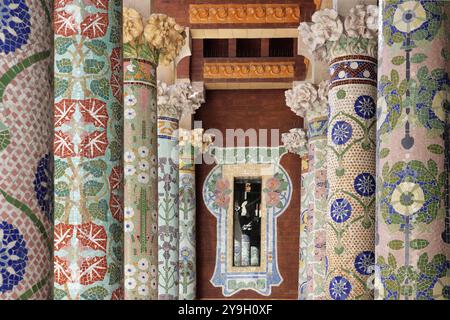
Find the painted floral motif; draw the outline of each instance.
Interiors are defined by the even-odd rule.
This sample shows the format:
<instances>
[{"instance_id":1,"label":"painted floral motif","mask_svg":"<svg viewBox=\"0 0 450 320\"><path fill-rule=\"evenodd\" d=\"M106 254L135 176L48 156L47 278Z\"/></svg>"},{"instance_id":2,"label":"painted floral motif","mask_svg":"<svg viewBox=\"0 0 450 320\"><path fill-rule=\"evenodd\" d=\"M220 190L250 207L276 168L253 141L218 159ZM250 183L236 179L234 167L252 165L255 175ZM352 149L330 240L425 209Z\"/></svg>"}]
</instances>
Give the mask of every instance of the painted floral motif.
<instances>
[{"instance_id":1,"label":"painted floral motif","mask_svg":"<svg viewBox=\"0 0 450 320\"><path fill-rule=\"evenodd\" d=\"M348 122L342 121L338 121L333 125L331 134L333 143L337 145L342 145L348 142L352 136L353 131L352 127Z\"/></svg>"},{"instance_id":2,"label":"painted floral motif","mask_svg":"<svg viewBox=\"0 0 450 320\"><path fill-rule=\"evenodd\" d=\"M4 0L0 12L0 53L2 52L6 54L14 52L19 49L28 42L29 37L31 30L31 25L29 8L26 4L25 0Z\"/></svg>"},{"instance_id":3,"label":"painted floral motif","mask_svg":"<svg viewBox=\"0 0 450 320\"><path fill-rule=\"evenodd\" d=\"M340 276L335 276L330 282L330 284L329 289L331 298L335 300L346 300L350 293L352 289L352 287L349 281L345 278Z\"/></svg>"},{"instance_id":4,"label":"painted floral motif","mask_svg":"<svg viewBox=\"0 0 450 320\"><path fill-rule=\"evenodd\" d=\"M352 211L352 207L350 203L345 199L340 198L342 199L337 199L332 203L330 213L332 219L337 223L342 223L346 221L350 218Z\"/></svg>"},{"instance_id":5,"label":"painted floral motif","mask_svg":"<svg viewBox=\"0 0 450 320\"><path fill-rule=\"evenodd\" d=\"M45 215L50 221L53 219L53 185L51 179L51 171L52 169L50 165L50 155L46 154L39 162L33 183L34 183L34 188L39 205L42 211Z\"/></svg>"},{"instance_id":6,"label":"painted floral motif","mask_svg":"<svg viewBox=\"0 0 450 320\"><path fill-rule=\"evenodd\" d=\"M25 277L25 270L28 260L28 250L23 237L15 227L7 222L4 221L0 223L0 293L13 290L13 288Z\"/></svg>"},{"instance_id":7,"label":"painted floral motif","mask_svg":"<svg viewBox=\"0 0 450 320\"><path fill-rule=\"evenodd\" d=\"M282 173L277 173L267 181L266 186L262 191L267 194L267 199L266 206L270 208L275 207L280 208L284 206L282 199L282 194L287 190L289 185L288 182L283 180L284 178Z\"/></svg>"}]
</instances>

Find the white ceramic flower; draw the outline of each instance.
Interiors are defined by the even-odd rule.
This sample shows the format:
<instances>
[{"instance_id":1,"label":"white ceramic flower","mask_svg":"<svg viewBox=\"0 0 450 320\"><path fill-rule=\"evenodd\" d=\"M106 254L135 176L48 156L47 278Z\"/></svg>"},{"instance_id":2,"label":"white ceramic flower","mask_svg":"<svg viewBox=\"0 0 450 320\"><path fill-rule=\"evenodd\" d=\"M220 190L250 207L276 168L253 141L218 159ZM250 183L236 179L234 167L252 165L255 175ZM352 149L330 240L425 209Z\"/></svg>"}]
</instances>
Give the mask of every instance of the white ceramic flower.
<instances>
[{"instance_id":1,"label":"white ceramic flower","mask_svg":"<svg viewBox=\"0 0 450 320\"><path fill-rule=\"evenodd\" d=\"M149 274L145 272L140 272L138 278L141 283L146 283L149 279Z\"/></svg>"},{"instance_id":2,"label":"white ceramic flower","mask_svg":"<svg viewBox=\"0 0 450 320\"><path fill-rule=\"evenodd\" d=\"M136 271L136 267L134 265L130 264L126 264L124 267L124 272L125 276L130 277L134 275Z\"/></svg>"},{"instance_id":3,"label":"white ceramic flower","mask_svg":"<svg viewBox=\"0 0 450 320\"><path fill-rule=\"evenodd\" d=\"M125 221L124 226L124 231L127 232L132 232L134 229L134 225L132 221Z\"/></svg>"},{"instance_id":4,"label":"white ceramic flower","mask_svg":"<svg viewBox=\"0 0 450 320\"><path fill-rule=\"evenodd\" d=\"M141 258L138 262L138 268L141 270L148 270L149 266L148 260L144 258Z\"/></svg>"},{"instance_id":5,"label":"white ceramic flower","mask_svg":"<svg viewBox=\"0 0 450 320\"><path fill-rule=\"evenodd\" d=\"M136 112L135 110L131 108L127 108L126 110L125 108L125 119L130 120L134 119L136 116Z\"/></svg>"},{"instance_id":6,"label":"white ceramic flower","mask_svg":"<svg viewBox=\"0 0 450 320\"><path fill-rule=\"evenodd\" d=\"M148 286L144 285L140 285L138 288L138 291L139 295L146 296L148 294L149 290Z\"/></svg>"},{"instance_id":7,"label":"white ceramic flower","mask_svg":"<svg viewBox=\"0 0 450 320\"><path fill-rule=\"evenodd\" d=\"M139 169L142 171L148 171L150 167L149 162L146 160L140 160L138 166L139 164Z\"/></svg>"},{"instance_id":8,"label":"white ceramic flower","mask_svg":"<svg viewBox=\"0 0 450 320\"><path fill-rule=\"evenodd\" d=\"M125 219L129 219L133 217L135 213L133 208L131 207L125 207L124 210L124 215Z\"/></svg>"},{"instance_id":9,"label":"white ceramic flower","mask_svg":"<svg viewBox=\"0 0 450 320\"><path fill-rule=\"evenodd\" d=\"M305 22L301 23L298 29L301 37L304 43L308 48L310 52L314 52L321 44L322 46L324 42L320 43L319 44L318 39L311 30L310 23Z\"/></svg>"},{"instance_id":10,"label":"white ceramic flower","mask_svg":"<svg viewBox=\"0 0 450 320\"><path fill-rule=\"evenodd\" d=\"M135 174L136 172L136 170L134 166L132 165L126 165L124 169L125 175L126 176L131 176Z\"/></svg>"},{"instance_id":11,"label":"white ceramic flower","mask_svg":"<svg viewBox=\"0 0 450 320\"><path fill-rule=\"evenodd\" d=\"M150 268L150 273L152 276L156 276L157 275L157 271L158 271L156 266L154 265L153 264Z\"/></svg>"},{"instance_id":12,"label":"white ceramic flower","mask_svg":"<svg viewBox=\"0 0 450 320\"><path fill-rule=\"evenodd\" d=\"M149 175L146 173L141 172L141 173L138 174L138 182L139 182L143 184L147 184L149 181Z\"/></svg>"},{"instance_id":13,"label":"white ceramic flower","mask_svg":"<svg viewBox=\"0 0 450 320\"><path fill-rule=\"evenodd\" d=\"M135 156L133 152L131 151L126 151L124 154L124 158L125 162L133 162L135 160Z\"/></svg>"},{"instance_id":14,"label":"white ceramic flower","mask_svg":"<svg viewBox=\"0 0 450 320\"><path fill-rule=\"evenodd\" d=\"M136 97L134 95L130 94L131 95L126 95L125 98L125 105L129 107L132 106L136 105L137 101Z\"/></svg>"},{"instance_id":15,"label":"white ceramic flower","mask_svg":"<svg viewBox=\"0 0 450 320\"><path fill-rule=\"evenodd\" d=\"M149 149L145 146L142 146L138 148L138 153L141 158L143 158L147 157L149 153Z\"/></svg>"},{"instance_id":16,"label":"white ceramic flower","mask_svg":"<svg viewBox=\"0 0 450 320\"><path fill-rule=\"evenodd\" d=\"M125 288L131 290L133 290L136 286L137 283L135 279L133 278L128 278L126 279L125 280Z\"/></svg>"}]
</instances>

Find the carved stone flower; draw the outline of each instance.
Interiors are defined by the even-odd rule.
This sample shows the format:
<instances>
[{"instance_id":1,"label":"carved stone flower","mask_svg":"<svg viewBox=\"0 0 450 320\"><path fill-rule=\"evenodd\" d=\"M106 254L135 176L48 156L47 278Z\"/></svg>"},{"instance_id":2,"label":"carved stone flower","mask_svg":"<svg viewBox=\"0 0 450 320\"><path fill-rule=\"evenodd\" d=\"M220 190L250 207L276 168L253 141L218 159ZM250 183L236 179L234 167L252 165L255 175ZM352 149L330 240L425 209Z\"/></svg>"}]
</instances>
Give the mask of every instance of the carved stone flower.
<instances>
[{"instance_id":1,"label":"carved stone flower","mask_svg":"<svg viewBox=\"0 0 450 320\"><path fill-rule=\"evenodd\" d=\"M376 25L376 21L377 17L373 17L375 13L372 7L370 11L371 16L369 17L368 7L364 5L356 5L355 7L351 8L348 15L345 19L344 24L346 32L349 37L364 37L362 38L372 39L375 35L374 31L369 29L366 23L366 19L369 19L371 23Z\"/></svg>"},{"instance_id":2,"label":"carved stone flower","mask_svg":"<svg viewBox=\"0 0 450 320\"><path fill-rule=\"evenodd\" d=\"M323 44L327 41L337 41L341 36L343 32L343 25L336 11L332 9L324 9L316 12L312 16L312 22L311 29L316 38L316 40L319 44Z\"/></svg>"},{"instance_id":3,"label":"carved stone flower","mask_svg":"<svg viewBox=\"0 0 450 320\"><path fill-rule=\"evenodd\" d=\"M286 91L285 95L286 97L286 105L290 107L293 112L299 116L304 117L307 110L313 108L313 104L317 102L317 91L315 87L310 83L306 82L296 86L291 90Z\"/></svg>"},{"instance_id":4,"label":"carved stone flower","mask_svg":"<svg viewBox=\"0 0 450 320\"><path fill-rule=\"evenodd\" d=\"M123 7L123 42L128 43L140 37L144 29L143 24L142 17L139 12L138 13L135 9Z\"/></svg>"},{"instance_id":5,"label":"carved stone flower","mask_svg":"<svg viewBox=\"0 0 450 320\"><path fill-rule=\"evenodd\" d=\"M163 64L167 64L173 61L178 55L185 42L186 34L184 28L177 24L174 19L164 14L152 14L148 20L144 30L144 38L151 46L160 52L160 59Z\"/></svg>"},{"instance_id":6,"label":"carved stone flower","mask_svg":"<svg viewBox=\"0 0 450 320\"><path fill-rule=\"evenodd\" d=\"M317 39L312 31L309 23L301 23L298 29L301 37L304 43L312 53L314 50L316 50L319 45Z\"/></svg>"},{"instance_id":7,"label":"carved stone flower","mask_svg":"<svg viewBox=\"0 0 450 320\"><path fill-rule=\"evenodd\" d=\"M378 25L379 13L378 6L374 5L368 5L366 9L367 12L366 17L366 22L367 28L375 35L375 37L378 32Z\"/></svg>"},{"instance_id":8,"label":"carved stone flower","mask_svg":"<svg viewBox=\"0 0 450 320\"><path fill-rule=\"evenodd\" d=\"M205 102L203 92L194 90L191 84L187 82L182 82L171 85L170 86L163 82L158 81L157 91L158 95L158 113L168 116L171 116L180 119L183 114L192 114Z\"/></svg>"},{"instance_id":9,"label":"carved stone flower","mask_svg":"<svg viewBox=\"0 0 450 320\"><path fill-rule=\"evenodd\" d=\"M293 128L287 133L283 133L282 136L282 142L283 144L289 152L302 156L306 155L307 151L307 143L306 134L304 130L299 128Z\"/></svg>"}]
</instances>

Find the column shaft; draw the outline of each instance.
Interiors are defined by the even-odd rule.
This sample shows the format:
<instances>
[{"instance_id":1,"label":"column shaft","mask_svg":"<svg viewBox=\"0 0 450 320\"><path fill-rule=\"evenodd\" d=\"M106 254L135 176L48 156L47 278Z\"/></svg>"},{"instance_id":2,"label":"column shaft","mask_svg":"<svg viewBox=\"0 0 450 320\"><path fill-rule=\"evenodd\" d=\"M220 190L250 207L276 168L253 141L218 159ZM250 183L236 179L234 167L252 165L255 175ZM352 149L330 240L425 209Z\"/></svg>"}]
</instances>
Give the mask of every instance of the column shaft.
<instances>
[{"instance_id":1,"label":"column shaft","mask_svg":"<svg viewBox=\"0 0 450 320\"><path fill-rule=\"evenodd\" d=\"M123 169L122 165L123 145L123 117L121 81L123 64L121 54L121 1L101 1L79 0L68 1L55 0L54 26L55 30L55 88L54 125L55 129L54 148L54 169L55 183L54 188L55 208L54 249L54 299L71 299L96 300L119 299L123 297L122 279L123 251Z\"/></svg>"},{"instance_id":2,"label":"column shaft","mask_svg":"<svg viewBox=\"0 0 450 320\"><path fill-rule=\"evenodd\" d=\"M399 300L434 299L450 299L450 254L449 159L450 155L449 132L449 103L448 99L450 60L448 32L450 28L448 19L450 12L450 3L446 1L382 1L382 36L380 40L379 56L383 58L379 65L378 100L379 111L378 122L378 174L377 233L376 254L379 271L376 284L377 299Z\"/></svg>"},{"instance_id":3,"label":"column shaft","mask_svg":"<svg viewBox=\"0 0 450 320\"><path fill-rule=\"evenodd\" d=\"M21 1L0 1L0 184L0 300L31 299L51 299L52 246L53 248L52 233L53 205L52 200L52 115L51 58L52 34L50 10L52 1L19 0Z\"/></svg>"},{"instance_id":4,"label":"column shaft","mask_svg":"<svg viewBox=\"0 0 450 320\"><path fill-rule=\"evenodd\" d=\"M180 268L179 275L179 300L193 300L196 296L196 215L196 200L195 175L194 148L190 142L184 147L180 147L180 161L179 166L180 170L179 187L179 232L180 236L179 245L179 264Z\"/></svg>"},{"instance_id":5,"label":"column shaft","mask_svg":"<svg viewBox=\"0 0 450 320\"><path fill-rule=\"evenodd\" d=\"M177 300L179 297L179 267L178 263L179 241L179 210L178 206L179 194L179 173L178 152L177 148L178 142L178 119L159 114L158 117L158 265L158 296L160 300Z\"/></svg>"},{"instance_id":6,"label":"column shaft","mask_svg":"<svg viewBox=\"0 0 450 320\"><path fill-rule=\"evenodd\" d=\"M377 58L361 55L349 55L335 57L330 64L331 79L328 98L330 106L327 161L327 178L329 185L328 203L329 221L327 228L327 244L326 249L328 261L327 297L335 300L354 299L372 299L373 293L368 280L373 271L374 258L375 182L375 123L376 73Z\"/></svg>"},{"instance_id":7,"label":"column shaft","mask_svg":"<svg viewBox=\"0 0 450 320\"><path fill-rule=\"evenodd\" d=\"M157 299L157 273L158 257L157 222L157 169L157 102L156 79L156 65L146 60L138 59L124 59L124 105L124 163L124 203L125 225L124 242L125 286L125 299L129 300L133 299L152 300Z\"/></svg>"}]
</instances>

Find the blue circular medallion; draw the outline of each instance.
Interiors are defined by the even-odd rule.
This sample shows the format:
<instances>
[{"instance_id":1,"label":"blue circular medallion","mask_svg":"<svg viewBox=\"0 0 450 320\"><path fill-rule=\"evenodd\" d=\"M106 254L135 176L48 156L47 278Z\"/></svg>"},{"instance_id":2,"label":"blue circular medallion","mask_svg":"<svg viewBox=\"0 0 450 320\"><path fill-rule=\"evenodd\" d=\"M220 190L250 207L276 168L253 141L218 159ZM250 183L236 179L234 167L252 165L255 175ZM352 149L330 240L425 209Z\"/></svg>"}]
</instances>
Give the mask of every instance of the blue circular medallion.
<instances>
[{"instance_id":1,"label":"blue circular medallion","mask_svg":"<svg viewBox=\"0 0 450 320\"><path fill-rule=\"evenodd\" d=\"M337 223L342 223L349 219L351 215L352 211L352 207L350 203L345 199L339 198L341 199L336 199L331 205L330 214L332 219Z\"/></svg>"},{"instance_id":2,"label":"blue circular medallion","mask_svg":"<svg viewBox=\"0 0 450 320\"><path fill-rule=\"evenodd\" d=\"M355 262L355 268L357 272L363 275L368 275L372 274L375 270L374 268L375 264L375 257L374 252L370 251L363 251L356 257Z\"/></svg>"},{"instance_id":3,"label":"blue circular medallion","mask_svg":"<svg viewBox=\"0 0 450 320\"><path fill-rule=\"evenodd\" d=\"M376 105L374 99L370 96L364 95L357 98L354 107L354 109L357 115L364 119L370 119L374 117L376 113Z\"/></svg>"},{"instance_id":4,"label":"blue circular medallion","mask_svg":"<svg viewBox=\"0 0 450 320\"><path fill-rule=\"evenodd\" d=\"M349 281L345 278L341 276L335 276L331 281L329 287L329 291L330 295L333 300L346 300L350 293L352 289L352 287Z\"/></svg>"},{"instance_id":5,"label":"blue circular medallion","mask_svg":"<svg viewBox=\"0 0 450 320\"><path fill-rule=\"evenodd\" d=\"M375 179L371 174L367 173L361 173L355 178L354 183L354 187L356 192L360 195L366 197L372 196L375 192L376 188Z\"/></svg>"},{"instance_id":6,"label":"blue circular medallion","mask_svg":"<svg viewBox=\"0 0 450 320\"><path fill-rule=\"evenodd\" d=\"M352 136L353 130L352 131L352 126L348 123L344 121L337 121L333 126L331 134L332 136L332 142L337 145L342 145L348 142Z\"/></svg>"}]
</instances>

